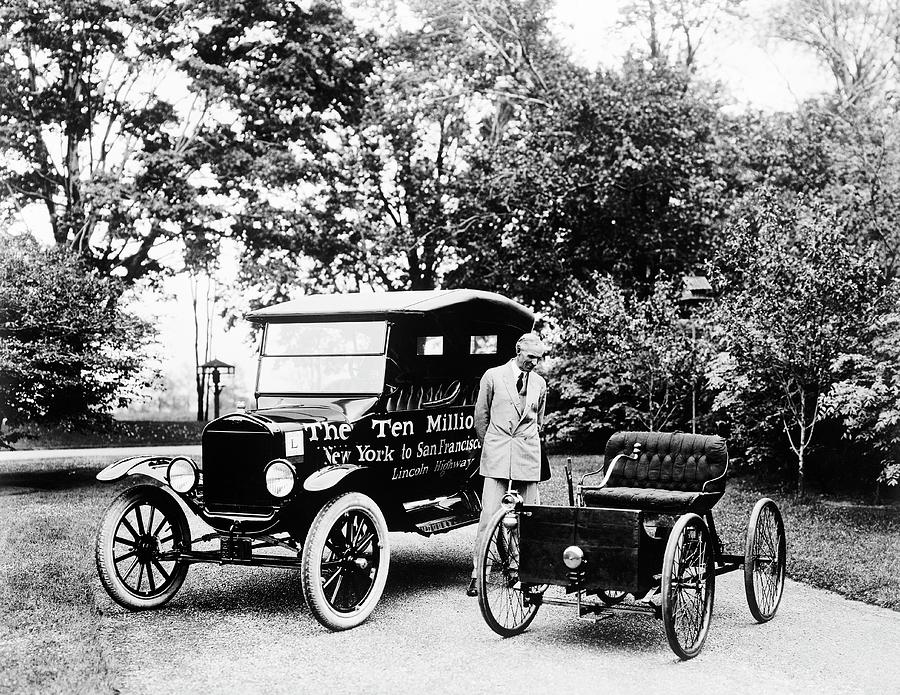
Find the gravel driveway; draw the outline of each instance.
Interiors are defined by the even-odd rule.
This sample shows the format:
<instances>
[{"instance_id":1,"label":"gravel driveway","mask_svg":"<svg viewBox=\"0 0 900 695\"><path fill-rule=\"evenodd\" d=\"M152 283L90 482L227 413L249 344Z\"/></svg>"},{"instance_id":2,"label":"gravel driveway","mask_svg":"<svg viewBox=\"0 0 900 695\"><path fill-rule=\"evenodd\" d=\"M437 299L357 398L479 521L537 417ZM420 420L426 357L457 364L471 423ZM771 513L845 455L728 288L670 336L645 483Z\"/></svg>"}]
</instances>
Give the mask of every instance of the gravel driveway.
<instances>
[{"instance_id":1,"label":"gravel driveway","mask_svg":"<svg viewBox=\"0 0 900 695\"><path fill-rule=\"evenodd\" d=\"M154 612L130 613L114 604L95 586L104 613L101 633L122 693L497 693L765 693L897 693L900 682L900 613L845 600L837 595L788 581L779 614L768 624L756 625L746 607L740 572L719 577L712 627L703 653L691 662L679 662L668 648L661 622L638 615L620 615L595 623L577 621L568 607L544 606L527 633L505 640L491 632L482 619L475 600L463 595L474 531L467 529L428 539L406 534L391 534L392 565L384 598L369 622L349 632L331 633L320 627L304 606L297 576L292 570L202 566L192 566L184 587L167 607Z\"/></svg>"}]
</instances>

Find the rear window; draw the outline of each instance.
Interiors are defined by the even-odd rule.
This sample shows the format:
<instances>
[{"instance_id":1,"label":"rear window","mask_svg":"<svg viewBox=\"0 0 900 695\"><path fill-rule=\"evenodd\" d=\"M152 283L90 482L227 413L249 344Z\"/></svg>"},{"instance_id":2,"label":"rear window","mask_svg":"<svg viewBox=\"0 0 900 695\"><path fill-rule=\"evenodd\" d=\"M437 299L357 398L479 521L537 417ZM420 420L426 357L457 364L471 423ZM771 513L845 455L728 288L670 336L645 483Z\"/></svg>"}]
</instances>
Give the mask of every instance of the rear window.
<instances>
[{"instance_id":1,"label":"rear window","mask_svg":"<svg viewBox=\"0 0 900 695\"><path fill-rule=\"evenodd\" d=\"M470 354L474 355L493 354L497 354L497 349L498 335L472 335L470 342Z\"/></svg>"},{"instance_id":2,"label":"rear window","mask_svg":"<svg viewBox=\"0 0 900 695\"><path fill-rule=\"evenodd\" d=\"M417 355L443 355L443 336L425 336L417 338Z\"/></svg>"}]
</instances>

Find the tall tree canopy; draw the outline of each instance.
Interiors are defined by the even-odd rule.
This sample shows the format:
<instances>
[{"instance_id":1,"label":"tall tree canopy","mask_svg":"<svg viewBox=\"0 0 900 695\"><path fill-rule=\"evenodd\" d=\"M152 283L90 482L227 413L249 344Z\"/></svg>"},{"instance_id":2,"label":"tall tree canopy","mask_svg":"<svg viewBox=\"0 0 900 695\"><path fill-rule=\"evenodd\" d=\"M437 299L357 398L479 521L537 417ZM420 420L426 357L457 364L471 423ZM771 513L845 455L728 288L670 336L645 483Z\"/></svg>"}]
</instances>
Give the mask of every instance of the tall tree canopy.
<instances>
[{"instance_id":1,"label":"tall tree canopy","mask_svg":"<svg viewBox=\"0 0 900 695\"><path fill-rule=\"evenodd\" d=\"M36 202L45 209L56 244L83 256L97 269L133 281L162 269L162 257L189 248L202 255L220 234L230 230L240 212L239 231L250 236L261 227L256 218L260 208L275 205L266 190L293 187L310 176L320 175L317 156L334 121L355 118L355 99L368 68L364 40L351 28L336 2L315 2L307 6L283 0L160 3L153 0L50 0L11 0L0 12L0 31L7 45L0 62L0 175L6 207L18 210ZM304 166L304 159L318 163L316 167Z\"/></svg>"},{"instance_id":2,"label":"tall tree canopy","mask_svg":"<svg viewBox=\"0 0 900 695\"><path fill-rule=\"evenodd\" d=\"M661 272L681 272L702 255L721 211L719 196L722 186L715 157L711 155L717 109L713 96L693 87L683 73L631 62L622 73L602 72L592 75L572 70L551 90L550 105L534 103L494 146L484 149L473 163L470 175L479 182L477 194L460 213L465 224L460 246L464 263L450 277L454 283L501 289L539 304L549 301L561 284L572 278L587 280L594 271L609 273L625 285L649 288Z\"/></svg>"},{"instance_id":3,"label":"tall tree canopy","mask_svg":"<svg viewBox=\"0 0 900 695\"><path fill-rule=\"evenodd\" d=\"M448 271L458 263L459 210L477 197L477 181L468 175L471 160L486 140L499 137L517 103L532 99L545 88L541 72L547 56L555 51L547 25L549 3L494 0L419 1L411 4L416 24L399 30L393 1L375 3L389 21L377 34L373 72L365 87L359 120L335 127L332 176L298 200L295 224L249 239L244 279L250 284L266 285L273 300L279 285L298 284L312 287L415 289L440 287Z\"/></svg>"},{"instance_id":4,"label":"tall tree canopy","mask_svg":"<svg viewBox=\"0 0 900 695\"><path fill-rule=\"evenodd\" d=\"M900 7L895 0L790 0L773 7L772 32L776 37L803 47L818 58L834 79L836 95L846 104L882 98L887 91L896 90L900 76L900 60L897 49L900 44Z\"/></svg>"}]
</instances>

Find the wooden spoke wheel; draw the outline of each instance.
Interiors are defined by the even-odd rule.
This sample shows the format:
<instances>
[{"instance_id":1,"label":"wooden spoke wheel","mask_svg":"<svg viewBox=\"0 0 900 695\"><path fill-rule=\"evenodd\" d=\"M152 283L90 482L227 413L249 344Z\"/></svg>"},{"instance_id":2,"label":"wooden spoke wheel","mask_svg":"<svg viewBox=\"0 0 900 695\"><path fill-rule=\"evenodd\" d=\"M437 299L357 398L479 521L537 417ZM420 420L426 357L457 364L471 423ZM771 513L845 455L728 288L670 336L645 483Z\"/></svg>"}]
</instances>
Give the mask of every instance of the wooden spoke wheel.
<instances>
[{"instance_id":1,"label":"wooden spoke wheel","mask_svg":"<svg viewBox=\"0 0 900 695\"><path fill-rule=\"evenodd\" d=\"M709 531L701 518L695 514L686 514L678 519L669 537L664 555L661 584L662 616L669 645L681 659L690 659L700 653L706 638L711 620L715 588L715 566Z\"/></svg>"},{"instance_id":2,"label":"wooden spoke wheel","mask_svg":"<svg viewBox=\"0 0 900 695\"><path fill-rule=\"evenodd\" d=\"M492 630L506 638L523 632L533 620L540 606L545 586L535 587L523 586L519 579L519 511L504 509L497 512L490 522L487 532L481 540L477 552L476 576L479 606L483 617Z\"/></svg>"},{"instance_id":3,"label":"wooden spoke wheel","mask_svg":"<svg viewBox=\"0 0 900 695\"><path fill-rule=\"evenodd\" d=\"M343 630L357 626L368 618L380 599L386 582L389 566L389 548L386 522L377 504L363 493L351 492L334 497L319 511L310 528L302 551L302 584L304 597L315 618L324 626L333 630Z\"/></svg>"},{"instance_id":4,"label":"wooden spoke wheel","mask_svg":"<svg viewBox=\"0 0 900 695\"><path fill-rule=\"evenodd\" d=\"M96 542L95 557L101 583L111 598L121 605L133 610L156 608L168 602L182 586L189 564L177 558L180 552L190 549L191 542L189 526L184 513L176 500L162 489L154 486L142 485L125 491L113 501L102 519Z\"/></svg>"},{"instance_id":5,"label":"wooden spoke wheel","mask_svg":"<svg viewBox=\"0 0 900 695\"><path fill-rule=\"evenodd\" d=\"M766 622L773 618L778 608L782 595L785 575L786 555L786 542L784 525L779 509L771 499L763 498L756 503L749 520L745 549L744 568L744 581L747 600L751 614L759 622Z\"/></svg>"}]
</instances>

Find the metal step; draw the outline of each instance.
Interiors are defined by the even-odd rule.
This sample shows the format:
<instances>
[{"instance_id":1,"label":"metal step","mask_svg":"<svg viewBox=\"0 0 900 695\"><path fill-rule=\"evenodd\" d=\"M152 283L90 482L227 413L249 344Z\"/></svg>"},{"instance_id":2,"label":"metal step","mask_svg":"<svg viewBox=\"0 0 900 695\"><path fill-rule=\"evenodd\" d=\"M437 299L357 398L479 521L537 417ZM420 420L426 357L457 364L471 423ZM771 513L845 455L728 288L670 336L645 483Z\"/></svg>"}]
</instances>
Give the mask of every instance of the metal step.
<instances>
[{"instance_id":1,"label":"metal step","mask_svg":"<svg viewBox=\"0 0 900 695\"><path fill-rule=\"evenodd\" d=\"M478 522L479 518L478 514L464 516L454 515L435 519L415 525L418 532L424 535L430 535L447 531L473 524Z\"/></svg>"}]
</instances>

